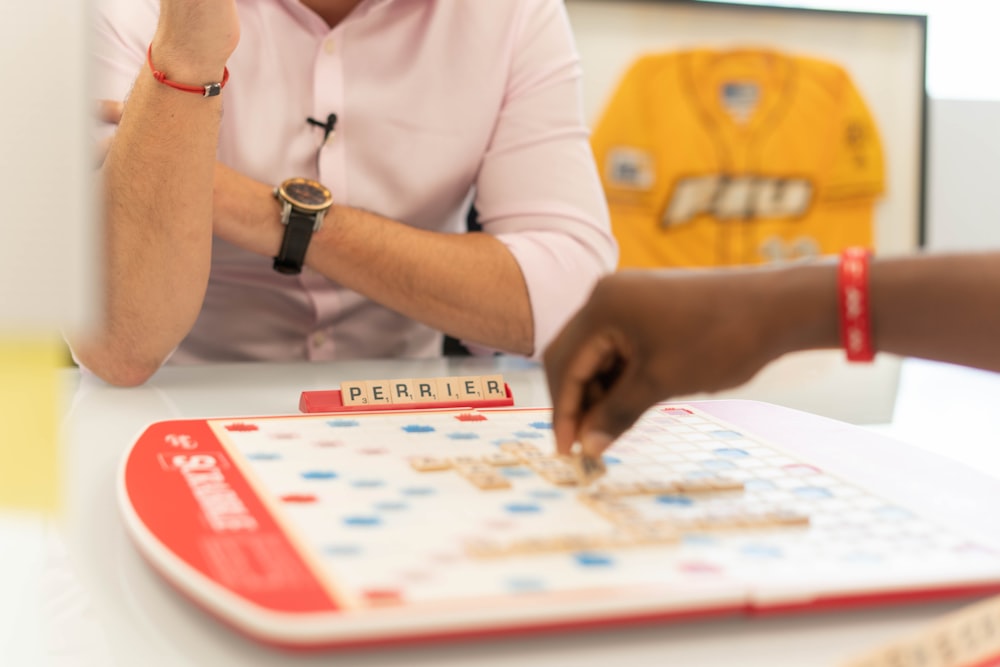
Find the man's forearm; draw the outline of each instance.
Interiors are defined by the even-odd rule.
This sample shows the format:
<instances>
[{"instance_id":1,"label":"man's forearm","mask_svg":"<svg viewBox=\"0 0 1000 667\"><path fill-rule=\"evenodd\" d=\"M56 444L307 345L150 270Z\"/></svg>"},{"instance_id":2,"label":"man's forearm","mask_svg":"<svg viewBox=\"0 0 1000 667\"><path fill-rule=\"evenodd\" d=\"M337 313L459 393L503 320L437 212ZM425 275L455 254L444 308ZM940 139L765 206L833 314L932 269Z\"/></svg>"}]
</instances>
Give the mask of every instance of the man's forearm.
<instances>
[{"instance_id":1,"label":"man's forearm","mask_svg":"<svg viewBox=\"0 0 1000 667\"><path fill-rule=\"evenodd\" d=\"M113 384L132 385L146 381L190 329L200 309L208 277L211 251L214 164L222 101L173 90L155 81L147 68L142 69L103 167L104 201L104 309L98 329L87 339L73 342L80 362Z\"/></svg>"},{"instance_id":2,"label":"man's forearm","mask_svg":"<svg viewBox=\"0 0 1000 667\"><path fill-rule=\"evenodd\" d=\"M392 309L455 337L508 352L529 355L533 352L533 318L527 287L516 260L501 241L485 233L447 234L418 229L357 209L335 207L328 225L318 233L306 258L307 264L347 287L351 288Z\"/></svg>"},{"instance_id":3,"label":"man's forearm","mask_svg":"<svg viewBox=\"0 0 1000 667\"><path fill-rule=\"evenodd\" d=\"M333 206L320 230L313 236L306 257L307 266L385 306L453 336L507 352L531 354L533 346L533 319L527 288L515 258L500 241L486 234L446 234L414 228L375 214L343 206ZM216 234L230 243L264 256L276 256L284 231L279 221L280 208L272 195L272 187L259 183L220 164L216 169Z\"/></svg>"}]
</instances>

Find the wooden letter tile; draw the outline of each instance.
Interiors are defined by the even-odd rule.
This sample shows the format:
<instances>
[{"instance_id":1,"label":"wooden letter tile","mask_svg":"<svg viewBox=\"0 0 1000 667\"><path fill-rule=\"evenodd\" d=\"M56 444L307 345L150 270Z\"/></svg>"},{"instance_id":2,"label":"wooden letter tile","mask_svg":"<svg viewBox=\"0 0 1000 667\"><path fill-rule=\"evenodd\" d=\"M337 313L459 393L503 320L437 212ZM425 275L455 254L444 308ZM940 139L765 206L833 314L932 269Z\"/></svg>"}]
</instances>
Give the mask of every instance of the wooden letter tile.
<instances>
[{"instance_id":1,"label":"wooden letter tile","mask_svg":"<svg viewBox=\"0 0 1000 667\"><path fill-rule=\"evenodd\" d=\"M413 457L408 460L412 468L420 472L426 472L447 470L452 467L451 462L445 459L441 459L432 457Z\"/></svg>"},{"instance_id":2,"label":"wooden letter tile","mask_svg":"<svg viewBox=\"0 0 1000 667\"><path fill-rule=\"evenodd\" d=\"M581 453L572 458L572 466L576 475L580 485L588 485L600 478L606 473L606 467L601 457L592 457Z\"/></svg>"},{"instance_id":3,"label":"wooden letter tile","mask_svg":"<svg viewBox=\"0 0 1000 667\"><path fill-rule=\"evenodd\" d=\"M481 376L465 376L463 377L454 378L457 384L459 393L461 399L482 400L484 397Z\"/></svg>"},{"instance_id":4,"label":"wooden letter tile","mask_svg":"<svg viewBox=\"0 0 1000 667\"><path fill-rule=\"evenodd\" d=\"M477 466L483 464L484 462L482 458L474 456L456 456L449 459L450 463L457 469L469 466Z\"/></svg>"},{"instance_id":5,"label":"wooden letter tile","mask_svg":"<svg viewBox=\"0 0 1000 667\"><path fill-rule=\"evenodd\" d=\"M457 378L449 377L441 378L435 380L437 394L440 401L454 401L459 400L462 396L460 389L459 383Z\"/></svg>"},{"instance_id":6,"label":"wooden letter tile","mask_svg":"<svg viewBox=\"0 0 1000 667\"><path fill-rule=\"evenodd\" d=\"M499 399L506 398L506 392L504 380L502 375L487 375L481 377L484 397L487 399Z\"/></svg>"},{"instance_id":7,"label":"wooden letter tile","mask_svg":"<svg viewBox=\"0 0 1000 667\"><path fill-rule=\"evenodd\" d=\"M416 391L416 387L417 381L412 379L396 379L390 381L390 390L391 402L395 404L402 404L417 402Z\"/></svg>"},{"instance_id":8,"label":"wooden letter tile","mask_svg":"<svg viewBox=\"0 0 1000 667\"><path fill-rule=\"evenodd\" d=\"M491 454L484 456L483 460L491 465L499 467L517 466L521 463L521 459L517 456L511 453L504 451L498 451Z\"/></svg>"},{"instance_id":9,"label":"wooden letter tile","mask_svg":"<svg viewBox=\"0 0 1000 667\"><path fill-rule=\"evenodd\" d=\"M433 379L419 379L414 381L414 386L413 390L414 394L414 400L417 402L426 402L437 401L439 396L438 389L438 382Z\"/></svg>"},{"instance_id":10,"label":"wooden letter tile","mask_svg":"<svg viewBox=\"0 0 1000 667\"><path fill-rule=\"evenodd\" d=\"M340 386L342 403L346 406L367 405L371 404L371 396L367 381L349 381L347 382L342 382Z\"/></svg>"},{"instance_id":11,"label":"wooden letter tile","mask_svg":"<svg viewBox=\"0 0 1000 667\"><path fill-rule=\"evenodd\" d=\"M539 472L542 477L551 483L558 486L577 486L579 483L579 478L574 470L563 468L544 470Z\"/></svg>"},{"instance_id":12,"label":"wooden letter tile","mask_svg":"<svg viewBox=\"0 0 1000 667\"><path fill-rule=\"evenodd\" d=\"M648 479L638 482L644 494L671 494L679 492L680 489L676 481L661 479Z\"/></svg>"},{"instance_id":13,"label":"wooden letter tile","mask_svg":"<svg viewBox=\"0 0 1000 667\"><path fill-rule=\"evenodd\" d=\"M392 380L376 380L368 383L371 394L370 402L374 405L392 404Z\"/></svg>"},{"instance_id":14,"label":"wooden letter tile","mask_svg":"<svg viewBox=\"0 0 1000 667\"><path fill-rule=\"evenodd\" d=\"M481 490L499 490L512 488L509 480L502 475L495 472L488 473L467 474L466 479Z\"/></svg>"}]
</instances>

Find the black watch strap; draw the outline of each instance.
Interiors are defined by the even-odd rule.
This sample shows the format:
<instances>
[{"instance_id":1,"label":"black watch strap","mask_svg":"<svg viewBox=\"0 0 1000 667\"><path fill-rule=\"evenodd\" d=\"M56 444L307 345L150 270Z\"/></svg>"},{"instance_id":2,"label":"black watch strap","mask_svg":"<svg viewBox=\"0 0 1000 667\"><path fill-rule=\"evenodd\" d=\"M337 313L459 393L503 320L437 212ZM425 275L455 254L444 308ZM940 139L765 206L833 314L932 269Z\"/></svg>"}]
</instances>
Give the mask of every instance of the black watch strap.
<instances>
[{"instance_id":1,"label":"black watch strap","mask_svg":"<svg viewBox=\"0 0 1000 667\"><path fill-rule=\"evenodd\" d=\"M274 259L273 268L280 273L294 275L301 273L307 251L315 225L315 214L309 214L293 208L290 213L279 253Z\"/></svg>"}]
</instances>

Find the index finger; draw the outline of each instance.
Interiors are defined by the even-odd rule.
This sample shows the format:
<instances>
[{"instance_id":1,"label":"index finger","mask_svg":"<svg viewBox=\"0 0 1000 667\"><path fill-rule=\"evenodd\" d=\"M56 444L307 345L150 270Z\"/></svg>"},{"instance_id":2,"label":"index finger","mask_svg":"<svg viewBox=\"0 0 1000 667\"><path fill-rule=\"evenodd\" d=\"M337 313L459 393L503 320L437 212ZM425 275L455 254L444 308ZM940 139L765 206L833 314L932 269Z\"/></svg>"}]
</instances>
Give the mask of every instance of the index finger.
<instances>
[{"instance_id":1,"label":"index finger","mask_svg":"<svg viewBox=\"0 0 1000 667\"><path fill-rule=\"evenodd\" d=\"M589 389L615 354L613 341L607 335L595 334L578 344L562 343L562 347L556 347L552 358L546 357L547 374L553 406L553 429L555 434L557 450L560 454L569 454L588 411L593 404L588 398Z\"/></svg>"}]
</instances>

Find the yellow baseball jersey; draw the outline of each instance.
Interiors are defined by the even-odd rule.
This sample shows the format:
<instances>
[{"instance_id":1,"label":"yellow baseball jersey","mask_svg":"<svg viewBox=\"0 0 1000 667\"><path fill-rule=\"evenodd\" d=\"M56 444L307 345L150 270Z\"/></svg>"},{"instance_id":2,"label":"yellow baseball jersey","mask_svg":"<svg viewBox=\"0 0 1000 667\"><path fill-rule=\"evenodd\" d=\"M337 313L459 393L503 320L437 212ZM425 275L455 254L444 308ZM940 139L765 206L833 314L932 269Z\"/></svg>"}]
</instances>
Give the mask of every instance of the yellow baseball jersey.
<instances>
[{"instance_id":1,"label":"yellow baseball jersey","mask_svg":"<svg viewBox=\"0 0 1000 667\"><path fill-rule=\"evenodd\" d=\"M884 189L884 163L879 133L866 105L844 68L826 61L759 49L726 50L697 49L648 55L637 60L624 75L593 132L592 143L611 211L613 230L620 244L620 267L685 267L759 263L832 253L852 245L872 246L874 205Z\"/></svg>"}]
</instances>

